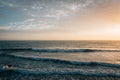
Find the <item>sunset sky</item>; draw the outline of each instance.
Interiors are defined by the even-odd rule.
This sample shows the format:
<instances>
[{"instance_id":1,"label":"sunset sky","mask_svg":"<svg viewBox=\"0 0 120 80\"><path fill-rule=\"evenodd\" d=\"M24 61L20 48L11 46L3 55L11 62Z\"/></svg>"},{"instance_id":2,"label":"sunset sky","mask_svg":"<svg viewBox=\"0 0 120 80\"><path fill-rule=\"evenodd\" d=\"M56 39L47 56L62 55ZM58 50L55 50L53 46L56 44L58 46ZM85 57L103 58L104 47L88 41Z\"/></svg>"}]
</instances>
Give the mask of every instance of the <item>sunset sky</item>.
<instances>
[{"instance_id":1,"label":"sunset sky","mask_svg":"<svg viewBox=\"0 0 120 80\"><path fill-rule=\"evenodd\" d=\"M0 0L0 40L120 40L120 0Z\"/></svg>"}]
</instances>

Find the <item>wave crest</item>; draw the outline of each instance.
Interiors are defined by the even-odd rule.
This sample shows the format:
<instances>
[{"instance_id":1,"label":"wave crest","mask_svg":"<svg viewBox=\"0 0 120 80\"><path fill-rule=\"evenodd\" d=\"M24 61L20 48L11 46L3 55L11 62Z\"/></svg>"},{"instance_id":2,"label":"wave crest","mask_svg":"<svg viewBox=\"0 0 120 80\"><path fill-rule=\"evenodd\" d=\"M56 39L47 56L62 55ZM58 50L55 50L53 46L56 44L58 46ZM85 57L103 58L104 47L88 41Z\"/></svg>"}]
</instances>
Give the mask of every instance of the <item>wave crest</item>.
<instances>
[{"instance_id":1,"label":"wave crest","mask_svg":"<svg viewBox=\"0 0 120 80\"><path fill-rule=\"evenodd\" d=\"M2 51L28 51L41 52L54 53L58 53L62 52L67 53L72 53L85 52L120 52L120 50L109 50L95 49L48 49L50 48L47 49L43 48L45 49L39 48L41 49L33 48L7 48L5 49L0 49Z\"/></svg>"}]
</instances>

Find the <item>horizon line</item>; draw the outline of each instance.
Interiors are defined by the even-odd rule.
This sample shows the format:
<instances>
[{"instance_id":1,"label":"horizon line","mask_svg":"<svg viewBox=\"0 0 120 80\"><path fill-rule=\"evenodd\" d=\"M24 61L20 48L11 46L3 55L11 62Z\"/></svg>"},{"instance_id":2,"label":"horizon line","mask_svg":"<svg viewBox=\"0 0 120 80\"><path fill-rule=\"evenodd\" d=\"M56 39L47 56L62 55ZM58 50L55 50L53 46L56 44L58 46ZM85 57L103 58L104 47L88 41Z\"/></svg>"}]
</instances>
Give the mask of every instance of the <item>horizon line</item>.
<instances>
[{"instance_id":1,"label":"horizon line","mask_svg":"<svg viewBox=\"0 0 120 80\"><path fill-rule=\"evenodd\" d=\"M120 40L99 40L95 39L97 40L0 40L1 41L120 41Z\"/></svg>"}]
</instances>

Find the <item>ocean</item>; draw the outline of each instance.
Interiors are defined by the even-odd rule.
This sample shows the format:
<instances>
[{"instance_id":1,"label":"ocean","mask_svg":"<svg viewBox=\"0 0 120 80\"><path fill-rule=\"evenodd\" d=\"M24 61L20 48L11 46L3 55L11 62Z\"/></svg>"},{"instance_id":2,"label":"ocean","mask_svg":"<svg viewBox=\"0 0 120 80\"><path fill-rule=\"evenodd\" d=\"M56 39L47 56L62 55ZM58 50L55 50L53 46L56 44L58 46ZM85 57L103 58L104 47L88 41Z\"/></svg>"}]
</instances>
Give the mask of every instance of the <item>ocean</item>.
<instances>
[{"instance_id":1,"label":"ocean","mask_svg":"<svg viewBox=\"0 0 120 80\"><path fill-rule=\"evenodd\" d=\"M0 80L120 80L120 41L0 41ZM5 65L12 65L13 68L4 69L3 67L7 66Z\"/></svg>"}]
</instances>

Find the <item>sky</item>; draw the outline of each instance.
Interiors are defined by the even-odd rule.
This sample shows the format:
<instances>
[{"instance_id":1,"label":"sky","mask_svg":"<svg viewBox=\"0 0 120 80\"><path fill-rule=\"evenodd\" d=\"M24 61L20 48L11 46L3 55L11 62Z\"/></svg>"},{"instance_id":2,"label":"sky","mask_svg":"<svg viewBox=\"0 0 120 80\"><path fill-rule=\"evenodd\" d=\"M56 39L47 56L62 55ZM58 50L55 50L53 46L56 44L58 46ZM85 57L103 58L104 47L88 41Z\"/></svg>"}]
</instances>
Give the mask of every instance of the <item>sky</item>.
<instances>
[{"instance_id":1,"label":"sky","mask_svg":"<svg viewBox=\"0 0 120 80\"><path fill-rule=\"evenodd\" d=\"M0 40L120 40L120 0L0 0Z\"/></svg>"}]
</instances>

